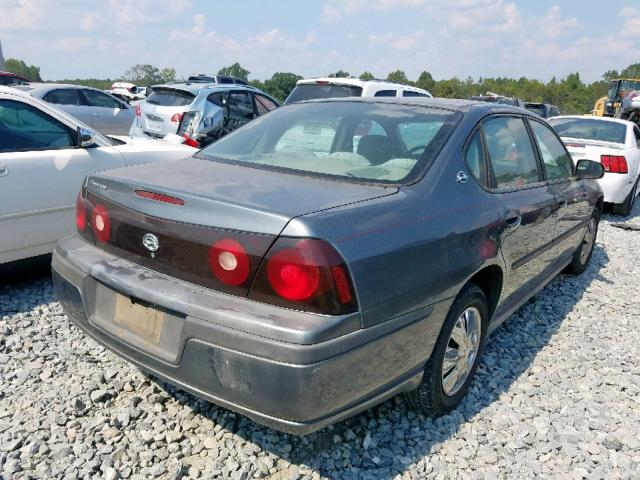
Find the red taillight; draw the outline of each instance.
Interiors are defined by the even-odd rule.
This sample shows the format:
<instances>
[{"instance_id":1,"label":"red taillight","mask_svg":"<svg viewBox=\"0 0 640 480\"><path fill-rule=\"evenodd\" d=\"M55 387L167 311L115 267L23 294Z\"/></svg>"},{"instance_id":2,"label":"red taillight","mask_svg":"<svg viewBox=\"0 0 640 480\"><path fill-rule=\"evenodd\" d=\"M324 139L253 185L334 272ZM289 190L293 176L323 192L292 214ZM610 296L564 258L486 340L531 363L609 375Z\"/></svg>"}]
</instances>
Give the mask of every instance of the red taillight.
<instances>
[{"instance_id":1,"label":"red taillight","mask_svg":"<svg viewBox=\"0 0 640 480\"><path fill-rule=\"evenodd\" d=\"M625 156L607 155L601 155L601 162L604 168L605 172L626 174L628 171L628 165Z\"/></svg>"},{"instance_id":2,"label":"red taillight","mask_svg":"<svg viewBox=\"0 0 640 480\"><path fill-rule=\"evenodd\" d=\"M199 142L196 140L190 137L186 134L184 134L183 137L186 140L182 143L185 145L190 146L196 148L200 148Z\"/></svg>"},{"instance_id":3,"label":"red taillight","mask_svg":"<svg viewBox=\"0 0 640 480\"><path fill-rule=\"evenodd\" d=\"M208 259L210 268L212 272L222 283L232 286L238 286L244 283L248 279L250 271L250 260L246 250L241 243L233 239L225 238L214 243L209 249Z\"/></svg>"},{"instance_id":4,"label":"red taillight","mask_svg":"<svg viewBox=\"0 0 640 480\"><path fill-rule=\"evenodd\" d=\"M170 121L173 123L178 123L182 120L184 111L180 113L177 113L171 116Z\"/></svg>"},{"instance_id":5,"label":"red taillight","mask_svg":"<svg viewBox=\"0 0 640 480\"><path fill-rule=\"evenodd\" d=\"M141 117L142 115L141 107L140 104L136 104L135 107L134 112L135 110L135 116L137 117Z\"/></svg>"},{"instance_id":6,"label":"red taillight","mask_svg":"<svg viewBox=\"0 0 640 480\"><path fill-rule=\"evenodd\" d=\"M317 291L320 284L320 271L318 266L305 261L302 250L298 248L287 248L278 252L268 261L267 270L267 276L270 284L276 293L285 299L295 301L307 300Z\"/></svg>"},{"instance_id":7,"label":"red taillight","mask_svg":"<svg viewBox=\"0 0 640 480\"><path fill-rule=\"evenodd\" d=\"M108 243L110 238L110 220L108 212L105 206L101 204L97 204L92 211L92 217L91 226L96 239L103 243Z\"/></svg>"},{"instance_id":8,"label":"red taillight","mask_svg":"<svg viewBox=\"0 0 640 480\"><path fill-rule=\"evenodd\" d=\"M84 231L86 227L87 217L87 211L85 203L82 197L82 192L80 192L77 197L76 204L76 225L79 232Z\"/></svg>"},{"instance_id":9,"label":"red taillight","mask_svg":"<svg viewBox=\"0 0 640 480\"><path fill-rule=\"evenodd\" d=\"M170 204L177 205L184 205L184 200L179 198L166 195L154 192L143 190L135 190L135 194L140 197L152 200Z\"/></svg>"},{"instance_id":10,"label":"red taillight","mask_svg":"<svg viewBox=\"0 0 640 480\"><path fill-rule=\"evenodd\" d=\"M349 272L340 254L327 242L315 239L299 239L280 237L271 248L257 274L248 298L283 306L332 315L338 315L354 311L357 307Z\"/></svg>"}]
</instances>

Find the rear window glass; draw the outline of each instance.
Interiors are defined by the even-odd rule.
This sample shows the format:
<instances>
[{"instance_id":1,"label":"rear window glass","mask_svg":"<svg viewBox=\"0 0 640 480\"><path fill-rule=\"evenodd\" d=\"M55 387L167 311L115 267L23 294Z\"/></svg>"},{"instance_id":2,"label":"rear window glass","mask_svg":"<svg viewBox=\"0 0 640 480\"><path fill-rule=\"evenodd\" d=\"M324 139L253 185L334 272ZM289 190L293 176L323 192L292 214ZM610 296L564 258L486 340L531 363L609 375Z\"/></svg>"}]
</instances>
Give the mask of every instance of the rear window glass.
<instances>
[{"instance_id":1,"label":"rear window glass","mask_svg":"<svg viewBox=\"0 0 640 480\"><path fill-rule=\"evenodd\" d=\"M287 104L306 100L345 97L359 97L362 93L362 88L357 86L329 84L303 84L296 86L287 99L285 103Z\"/></svg>"},{"instance_id":2,"label":"rear window glass","mask_svg":"<svg viewBox=\"0 0 640 480\"><path fill-rule=\"evenodd\" d=\"M185 106L190 104L193 100L195 96L189 92L170 89L154 88L151 94L147 97L146 102L156 105L163 106Z\"/></svg>"},{"instance_id":3,"label":"rear window glass","mask_svg":"<svg viewBox=\"0 0 640 480\"><path fill-rule=\"evenodd\" d=\"M627 125L611 121L586 118L567 118L565 119L550 119L549 122L560 136L580 139L611 142L624 144L625 142Z\"/></svg>"},{"instance_id":4,"label":"rear window glass","mask_svg":"<svg viewBox=\"0 0 640 480\"><path fill-rule=\"evenodd\" d=\"M409 181L439 152L462 114L428 107L344 101L299 104L276 110L255 120L201 151L199 156L208 159L248 165L258 168L289 171L293 173L314 174L378 183L396 183Z\"/></svg>"},{"instance_id":5,"label":"rear window glass","mask_svg":"<svg viewBox=\"0 0 640 480\"><path fill-rule=\"evenodd\" d=\"M395 97L397 93L397 91L395 90L380 90L375 93L375 97Z\"/></svg>"},{"instance_id":6,"label":"rear window glass","mask_svg":"<svg viewBox=\"0 0 640 480\"><path fill-rule=\"evenodd\" d=\"M423 93L414 91L405 90L404 92L403 90L403 97L427 97L427 95Z\"/></svg>"}]
</instances>

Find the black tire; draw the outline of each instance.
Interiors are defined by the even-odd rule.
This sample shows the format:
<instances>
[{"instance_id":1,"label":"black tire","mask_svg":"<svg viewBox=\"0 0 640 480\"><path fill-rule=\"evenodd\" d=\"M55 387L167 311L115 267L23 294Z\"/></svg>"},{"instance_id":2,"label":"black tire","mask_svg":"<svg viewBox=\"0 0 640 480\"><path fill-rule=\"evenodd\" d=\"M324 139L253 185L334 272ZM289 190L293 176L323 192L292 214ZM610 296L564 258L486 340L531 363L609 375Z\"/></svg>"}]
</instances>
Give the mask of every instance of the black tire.
<instances>
[{"instance_id":1,"label":"black tire","mask_svg":"<svg viewBox=\"0 0 640 480\"><path fill-rule=\"evenodd\" d=\"M637 195L638 179L622 204L612 204L612 212L617 215L628 216L631 212L635 203Z\"/></svg>"},{"instance_id":2,"label":"black tire","mask_svg":"<svg viewBox=\"0 0 640 480\"><path fill-rule=\"evenodd\" d=\"M404 397L408 405L415 410L432 417L440 416L449 412L455 408L465 395L476 371L485 343L488 322L489 318L486 298L482 290L474 284L467 284L461 291L451 307L446 318L431 356L425 365L422 381L416 389L404 393ZM480 314L480 333L479 346L472 366L464 383L451 397L445 393L442 381L442 368L444 357L452 331L459 317L470 307L476 307Z\"/></svg>"},{"instance_id":3,"label":"black tire","mask_svg":"<svg viewBox=\"0 0 640 480\"><path fill-rule=\"evenodd\" d=\"M588 230L585 232L585 236L574 253L571 263L566 267L566 273L577 275L582 274L586 269L590 261L597 236L601 212L596 207L590 219L590 224L586 227L588 228L592 221L595 221L595 229L592 233L594 237L588 241L585 241L589 232ZM589 252L583 252L586 247Z\"/></svg>"}]
</instances>

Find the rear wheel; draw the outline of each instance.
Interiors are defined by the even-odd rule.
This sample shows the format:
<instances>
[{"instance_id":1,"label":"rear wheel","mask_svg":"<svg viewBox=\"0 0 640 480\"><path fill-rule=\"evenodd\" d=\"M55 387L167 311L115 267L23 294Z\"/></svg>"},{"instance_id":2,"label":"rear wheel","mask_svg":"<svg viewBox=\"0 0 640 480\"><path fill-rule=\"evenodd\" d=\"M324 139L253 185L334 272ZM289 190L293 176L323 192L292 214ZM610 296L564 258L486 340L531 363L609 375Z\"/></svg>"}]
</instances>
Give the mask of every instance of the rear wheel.
<instances>
[{"instance_id":1,"label":"rear wheel","mask_svg":"<svg viewBox=\"0 0 640 480\"><path fill-rule=\"evenodd\" d=\"M483 291L474 284L468 284L463 289L453 304L447 316L431 356L425 365L422 381L416 389L404 394L407 402L412 408L434 417L447 413L457 406L466 393L476 370L484 345L488 320L487 302Z\"/></svg>"},{"instance_id":2,"label":"rear wheel","mask_svg":"<svg viewBox=\"0 0 640 480\"><path fill-rule=\"evenodd\" d=\"M590 219L583 239L580 245L574 253L572 261L567 268L567 272L576 275L583 273L586 269L591 258L597 235L600 217L600 212L597 208L593 213Z\"/></svg>"},{"instance_id":3,"label":"rear wheel","mask_svg":"<svg viewBox=\"0 0 640 480\"><path fill-rule=\"evenodd\" d=\"M638 191L638 179L635 184L622 204L614 204L612 207L612 212L617 215L628 216L631 212L635 203Z\"/></svg>"}]
</instances>

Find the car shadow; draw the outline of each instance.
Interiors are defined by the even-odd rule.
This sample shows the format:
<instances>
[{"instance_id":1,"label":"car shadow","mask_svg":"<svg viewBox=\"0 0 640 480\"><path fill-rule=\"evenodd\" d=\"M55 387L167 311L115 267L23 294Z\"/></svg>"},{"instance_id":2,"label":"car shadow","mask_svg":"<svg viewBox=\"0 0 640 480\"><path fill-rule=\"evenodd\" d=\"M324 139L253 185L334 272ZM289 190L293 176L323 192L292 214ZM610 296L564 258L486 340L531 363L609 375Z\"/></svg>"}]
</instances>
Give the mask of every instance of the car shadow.
<instances>
[{"instance_id":1,"label":"car shadow","mask_svg":"<svg viewBox=\"0 0 640 480\"><path fill-rule=\"evenodd\" d=\"M324 478L392 478L436 451L441 443L454 436L462 424L469 421L503 396L520 377L527 372L538 354L546 345L595 279L611 283L599 273L609 260L604 248L596 244L590 265L581 276L560 275L517 311L492 334L484 352L475 378L465 398L455 411L436 419L430 419L409 409L399 396L385 402L358 415L304 437L286 434L257 424L245 417L199 399L177 388L155 379L157 384L179 401L188 405L199 414L257 447L291 463L287 468L294 469L304 466L317 472ZM404 430L405 434L397 436L393 433L398 430Z\"/></svg>"}]
</instances>

